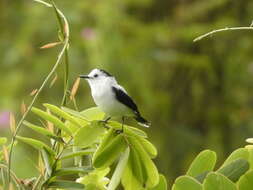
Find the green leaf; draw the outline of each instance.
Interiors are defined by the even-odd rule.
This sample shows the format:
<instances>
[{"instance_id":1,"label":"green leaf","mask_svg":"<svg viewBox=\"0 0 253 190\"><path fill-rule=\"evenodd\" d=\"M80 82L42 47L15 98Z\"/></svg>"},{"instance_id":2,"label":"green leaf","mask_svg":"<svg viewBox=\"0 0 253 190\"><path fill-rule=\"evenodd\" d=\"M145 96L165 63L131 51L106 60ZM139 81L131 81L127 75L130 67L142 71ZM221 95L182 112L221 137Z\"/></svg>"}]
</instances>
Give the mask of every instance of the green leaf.
<instances>
[{"instance_id":1,"label":"green leaf","mask_svg":"<svg viewBox=\"0 0 253 190\"><path fill-rule=\"evenodd\" d=\"M89 122L88 118L85 117L79 112L66 107L61 107L62 110L71 115L75 116L75 117L80 119L83 120L83 121L88 123Z\"/></svg>"},{"instance_id":2,"label":"green leaf","mask_svg":"<svg viewBox=\"0 0 253 190\"><path fill-rule=\"evenodd\" d=\"M103 120L105 115L105 113L101 111L98 107L93 107L88 109L87 109L81 112L80 112L82 116L85 116L83 117L87 118L92 121L95 120Z\"/></svg>"},{"instance_id":3,"label":"green leaf","mask_svg":"<svg viewBox=\"0 0 253 190\"><path fill-rule=\"evenodd\" d=\"M96 123L97 122L92 122L91 125L88 125L81 128L77 131L74 137L74 145L76 146L83 147L83 148L87 147L91 145L104 133L105 129L101 126Z\"/></svg>"},{"instance_id":4,"label":"green leaf","mask_svg":"<svg viewBox=\"0 0 253 190\"><path fill-rule=\"evenodd\" d=\"M246 160L248 160L249 156L249 153L247 149L245 148L240 148L231 153L229 157L226 160L221 167L221 168L231 163L231 162L240 158Z\"/></svg>"},{"instance_id":5,"label":"green leaf","mask_svg":"<svg viewBox=\"0 0 253 190\"><path fill-rule=\"evenodd\" d=\"M50 154L55 155L55 153L49 146L42 142L31 138L22 137L18 136L16 136L17 139L21 141L30 145L39 150L42 150L44 147Z\"/></svg>"},{"instance_id":6,"label":"green leaf","mask_svg":"<svg viewBox=\"0 0 253 190\"><path fill-rule=\"evenodd\" d=\"M0 140L0 146L4 145L5 143L6 145L7 139L8 138L3 137L1 137Z\"/></svg>"},{"instance_id":7,"label":"green leaf","mask_svg":"<svg viewBox=\"0 0 253 190\"><path fill-rule=\"evenodd\" d=\"M98 154L95 154L93 158L93 164L95 168L105 168L112 164L119 156L122 151L124 151L127 146L124 138L123 134L119 134Z\"/></svg>"},{"instance_id":8,"label":"green leaf","mask_svg":"<svg viewBox=\"0 0 253 190\"><path fill-rule=\"evenodd\" d=\"M172 190L201 190L203 189L201 184L195 179L193 177L187 176L182 176L178 177L175 181L175 182L172 187ZM213 190L215 190L214 188Z\"/></svg>"},{"instance_id":9,"label":"green leaf","mask_svg":"<svg viewBox=\"0 0 253 190\"><path fill-rule=\"evenodd\" d=\"M93 156L93 160L95 160L100 153L101 155L101 153L107 145L111 143L112 141L117 135L114 129L112 128L110 128L104 135L102 138L102 139L98 147Z\"/></svg>"},{"instance_id":10,"label":"green leaf","mask_svg":"<svg viewBox=\"0 0 253 190\"><path fill-rule=\"evenodd\" d=\"M96 149L89 149L85 150L74 152L69 153L62 155L61 159L67 159L76 157L81 156L92 154L95 150Z\"/></svg>"},{"instance_id":11,"label":"green leaf","mask_svg":"<svg viewBox=\"0 0 253 190\"><path fill-rule=\"evenodd\" d=\"M203 182L206 177L210 172L211 171L207 171L205 172L204 172L201 174L195 177L195 179L199 181L201 184Z\"/></svg>"},{"instance_id":12,"label":"green leaf","mask_svg":"<svg viewBox=\"0 0 253 190\"><path fill-rule=\"evenodd\" d=\"M124 170L128 161L130 149L129 150L129 146L126 150L121 156L116 168L111 179L108 187L107 190L115 190L119 184Z\"/></svg>"},{"instance_id":13,"label":"green leaf","mask_svg":"<svg viewBox=\"0 0 253 190\"><path fill-rule=\"evenodd\" d=\"M140 136L144 138L147 138L147 134L143 131L137 128L126 125L124 125L124 133L129 134L127 135ZM122 126L122 124L116 121L108 121L108 124L107 125L117 130L121 130Z\"/></svg>"},{"instance_id":14,"label":"green leaf","mask_svg":"<svg viewBox=\"0 0 253 190\"><path fill-rule=\"evenodd\" d=\"M226 177L218 173L212 172L210 174L209 173L203 183L204 190L237 190L236 185Z\"/></svg>"},{"instance_id":15,"label":"green leaf","mask_svg":"<svg viewBox=\"0 0 253 190\"><path fill-rule=\"evenodd\" d=\"M48 149L42 148L41 152L43 161L44 161L44 163L46 170L47 176L51 176L52 172L53 159L52 157L47 150Z\"/></svg>"},{"instance_id":16,"label":"green leaf","mask_svg":"<svg viewBox=\"0 0 253 190\"><path fill-rule=\"evenodd\" d=\"M157 185L154 187L148 190L167 190L167 182L166 178L162 175L159 175L159 181L158 185Z\"/></svg>"},{"instance_id":17,"label":"green leaf","mask_svg":"<svg viewBox=\"0 0 253 190\"><path fill-rule=\"evenodd\" d=\"M136 150L138 153L140 157L141 162L143 165L145 169L147 176L147 180L145 184L146 187L151 188L157 185L159 181L159 175L156 167L143 147L140 143L139 141L132 137L128 137L128 139L130 142L131 146L133 146Z\"/></svg>"},{"instance_id":18,"label":"green leaf","mask_svg":"<svg viewBox=\"0 0 253 190\"><path fill-rule=\"evenodd\" d=\"M82 127L82 123L72 116L66 112L54 105L50 104L43 104L44 106L50 110L50 111L63 118L66 120L70 121L72 123L77 126Z\"/></svg>"},{"instance_id":19,"label":"green leaf","mask_svg":"<svg viewBox=\"0 0 253 190\"><path fill-rule=\"evenodd\" d=\"M63 39L64 39L64 27L62 19L60 14L59 13L55 4L52 0L51 3L51 4L53 8L56 15L58 22L60 32L61 31Z\"/></svg>"},{"instance_id":20,"label":"green leaf","mask_svg":"<svg viewBox=\"0 0 253 190\"><path fill-rule=\"evenodd\" d=\"M132 189L144 190L144 185L145 185L142 172L143 172L144 168L142 168L141 163L138 154L137 157L134 157L133 150L133 148L131 148L130 151L129 159L126 166L121 179L122 184L124 188L124 190L134 190Z\"/></svg>"},{"instance_id":21,"label":"green leaf","mask_svg":"<svg viewBox=\"0 0 253 190\"><path fill-rule=\"evenodd\" d=\"M38 115L42 118L54 124L55 127L57 127L68 134L69 135L71 136L72 134L71 132L65 125L61 120L54 116L37 108L33 107L32 109L32 113L33 112Z\"/></svg>"},{"instance_id":22,"label":"green leaf","mask_svg":"<svg viewBox=\"0 0 253 190\"><path fill-rule=\"evenodd\" d=\"M247 149L249 154L248 161L250 166L249 170L252 170L253 168L253 148L252 147L248 147L245 149Z\"/></svg>"},{"instance_id":23,"label":"green leaf","mask_svg":"<svg viewBox=\"0 0 253 190\"><path fill-rule=\"evenodd\" d=\"M195 177L207 171L212 171L214 168L216 161L216 153L212 151L208 150L204 150L195 158L187 172L187 175L194 177Z\"/></svg>"},{"instance_id":24,"label":"green leaf","mask_svg":"<svg viewBox=\"0 0 253 190\"><path fill-rule=\"evenodd\" d=\"M44 128L33 124L26 121L24 121L23 124L28 127L37 132L46 136L50 137L51 138L58 139L61 137L58 137L48 130Z\"/></svg>"},{"instance_id":25,"label":"green leaf","mask_svg":"<svg viewBox=\"0 0 253 190\"><path fill-rule=\"evenodd\" d=\"M252 190L253 188L253 171L250 171L248 172L240 178L238 182L238 186L239 190Z\"/></svg>"},{"instance_id":26,"label":"green leaf","mask_svg":"<svg viewBox=\"0 0 253 190\"><path fill-rule=\"evenodd\" d=\"M157 151L155 146L146 139L145 139L142 137L138 136L137 138L145 150L151 158L155 158L157 155Z\"/></svg>"},{"instance_id":27,"label":"green leaf","mask_svg":"<svg viewBox=\"0 0 253 190\"><path fill-rule=\"evenodd\" d=\"M52 188L64 188L62 189L66 188L77 189L81 189L83 190L85 188L83 184L74 182L72 181L56 180L57 181L53 181L48 184L47 187Z\"/></svg>"},{"instance_id":28,"label":"green leaf","mask_svg":"<svg viewBox=\"0 0 253 190\"><path fill-rule=\"evenodd\" d=\"M105 186L108 184L109 180L109 179L105 177L109 172L111 170L108 168L104 168L106 169L95 169L94 171L90 172L86 175L77 179L77 181L85 185L85 190L105 190Z\"/></svg>"},{"instance_id":29,"label":"green leaf","mask_svg":"<svg viewBox=\"0 0 253 190\"><path fill-rule=\"evenodd\" d=\"M217 172L222 174L227 177L234 182L236 182L240 177L241 176L248 171L249 167L249 163L246 160L242 159L238 159L231 162L218 170L217 171Z\"/></svg>"},{"instance_id":30,"label":"green leaf","mask_svg":"<svg viewBox=\"0 0 253 190\"><path fill-rule=\"evenodd\" d=\"M94 156L95 158L97 153L98 154L111 142L113 138L117 135L114 129L112 128L110 128L104 135L98 148L96 152L95 151L95 156Z\"/></svg>"},{"instance_id":31,"label":"green leaf","mask_svg":"<svg viewBox=\"0 0 253 190\"><path fill-rule=\"evenodd\" d=\"M78 174L80 173L85 174L93 170L92 169L91 167L71 167L69 168L63 168L56 170L53 174L53 176L60 176L69 175Z\"/></svg>"}]
</instances>

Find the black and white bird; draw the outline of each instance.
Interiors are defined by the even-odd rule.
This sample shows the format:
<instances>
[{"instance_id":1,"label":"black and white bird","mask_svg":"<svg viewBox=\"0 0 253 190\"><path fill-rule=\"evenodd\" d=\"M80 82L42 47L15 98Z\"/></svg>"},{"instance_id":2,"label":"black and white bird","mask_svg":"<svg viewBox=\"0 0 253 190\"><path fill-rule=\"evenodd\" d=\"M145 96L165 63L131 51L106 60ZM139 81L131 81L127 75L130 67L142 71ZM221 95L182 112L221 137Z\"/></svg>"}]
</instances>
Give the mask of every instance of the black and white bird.
<instances>
[{"instance_id":1,"label":"black and white bird","mask_svg":"<svg viewBox=\"0 0 253 190\"><path fill-rule=\"evenodd\" d=\"M80 78L85 78L88 82L91 89L91 93L95 103L99 108L109 116L108 121L112 117L122 117L122 125L124 125L124 117L133 117L141 126L149 127L150 123L145 119L141 115L139 111L137 106L133 100L127 93L125 89L117 83L116 79L110 74L104 70L100 69L94 69L87 75L80 75Z\"/></svg>"}]
</instances>

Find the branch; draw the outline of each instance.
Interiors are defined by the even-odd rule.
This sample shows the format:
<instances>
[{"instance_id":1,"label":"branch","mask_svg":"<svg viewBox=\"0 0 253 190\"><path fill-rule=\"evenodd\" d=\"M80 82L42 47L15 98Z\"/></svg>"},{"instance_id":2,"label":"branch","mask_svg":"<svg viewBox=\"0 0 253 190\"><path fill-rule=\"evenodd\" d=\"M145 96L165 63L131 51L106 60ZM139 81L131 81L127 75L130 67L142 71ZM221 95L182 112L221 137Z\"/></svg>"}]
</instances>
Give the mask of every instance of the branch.
<instances>
[{"instance_id":1,"label":"branch","mask_svg":"<svg viewBox=\"0 0 253 190\"><path fill-rule=\"evenodd\" d=\"M220 29L214 30L205 34L202 35L194 39L193 42L196 42L205 38L219 32L229 31L242 30L253 30L253 26L249 26L251 27L228 27Z\"/></svg>"}]
</instances>

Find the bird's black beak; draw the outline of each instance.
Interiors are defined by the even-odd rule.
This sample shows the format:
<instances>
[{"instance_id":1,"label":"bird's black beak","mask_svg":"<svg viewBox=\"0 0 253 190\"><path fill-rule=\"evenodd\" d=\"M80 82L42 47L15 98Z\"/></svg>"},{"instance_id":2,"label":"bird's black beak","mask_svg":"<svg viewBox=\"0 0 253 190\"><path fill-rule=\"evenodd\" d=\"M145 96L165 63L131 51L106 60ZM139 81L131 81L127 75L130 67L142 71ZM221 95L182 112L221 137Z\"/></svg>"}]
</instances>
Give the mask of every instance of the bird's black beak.
<instances>
[{"instance_id":1,"label":"bird's black beak","mask_svg":"<svg viewBox=\"0 0 253 190\"><path fill-rule=\"evenodd\" d=\"M88 79L91 78L87 75L81 75L78 77Z\"/></svg>"}]
</instances>

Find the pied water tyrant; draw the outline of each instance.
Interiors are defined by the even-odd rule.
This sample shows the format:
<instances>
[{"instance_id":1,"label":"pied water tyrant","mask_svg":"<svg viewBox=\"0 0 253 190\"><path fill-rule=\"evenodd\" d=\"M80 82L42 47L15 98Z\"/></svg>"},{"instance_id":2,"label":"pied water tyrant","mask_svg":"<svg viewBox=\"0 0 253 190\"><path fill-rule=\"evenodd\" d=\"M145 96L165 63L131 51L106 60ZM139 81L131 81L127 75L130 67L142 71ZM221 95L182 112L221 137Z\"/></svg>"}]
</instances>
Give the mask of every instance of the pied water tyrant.
<instances>
[{"instance_id":1,"label":"pied water tyrant","mask_svg":"<svg viewBox=\"0 0 253 190\"><path fill-rule=\"evenodd\" d=\"M141 126L149 127L150 123L145 119L141 115L136 104L130 96L129 96L124 88L118 84L114 76L113 76L106 71L101 69L94 69L87 75L80 75L80 78L83 78L87 80L91 89L91 93L95 103L108 117L106 120L108 120L112 117L118 116L122 118L122 126L124 125L124 121L125 117L133 117Z\"/></svg>"}]
</instances>

